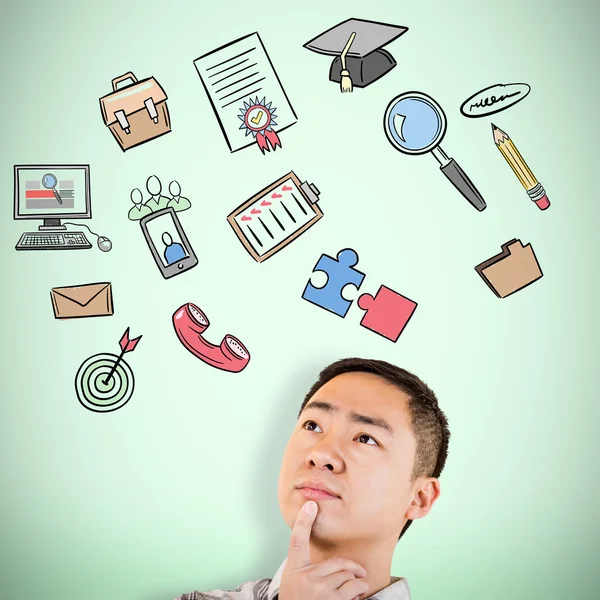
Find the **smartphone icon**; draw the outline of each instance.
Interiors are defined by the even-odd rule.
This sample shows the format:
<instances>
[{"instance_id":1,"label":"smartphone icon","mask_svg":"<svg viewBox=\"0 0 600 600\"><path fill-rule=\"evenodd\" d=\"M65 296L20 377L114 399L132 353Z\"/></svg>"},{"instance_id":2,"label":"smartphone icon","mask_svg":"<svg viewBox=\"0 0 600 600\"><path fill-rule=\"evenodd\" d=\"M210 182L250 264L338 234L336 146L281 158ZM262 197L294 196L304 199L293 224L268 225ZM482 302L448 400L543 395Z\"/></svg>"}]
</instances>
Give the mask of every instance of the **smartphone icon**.
<instances>
[{"instance_id":1,"label":"smartphone icon","mask_svg":"<svg viewBox=\"0 0 600 600\"><path fill-rule=\"evenodd\" d=\"M167 279L189 270L198 264L197 258L189 242L173 208L165 208L143 217L140 221L140 226L157 265L163 277Z\"/></svg>"}]
</instances>

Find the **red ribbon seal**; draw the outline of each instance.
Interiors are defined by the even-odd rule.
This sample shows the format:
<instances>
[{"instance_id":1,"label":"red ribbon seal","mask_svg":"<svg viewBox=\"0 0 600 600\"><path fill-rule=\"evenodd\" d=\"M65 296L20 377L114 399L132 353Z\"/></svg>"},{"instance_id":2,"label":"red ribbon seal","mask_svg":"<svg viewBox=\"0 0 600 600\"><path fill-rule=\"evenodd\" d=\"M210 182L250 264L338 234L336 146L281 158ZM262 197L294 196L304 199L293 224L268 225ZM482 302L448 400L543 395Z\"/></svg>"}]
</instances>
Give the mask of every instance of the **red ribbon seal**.
<instances>
[{"instance_id":1,"label":"red ribbon seal","mask_svg":"<svg viewBox=\"0 0 600 600\"><path fill-rule=\"evenodd\" d=\"M277 134L272 128L278 124L275 121L275 109L270 101L267 105L265 97L260 102L257 96L255 100L250 99L244 102L244 106L240 110L238 117L242 122L240 129L245 129L245 136L252 134L256 141L262 153L282 146L281 142Z\"/></svg>"}]
</instances>

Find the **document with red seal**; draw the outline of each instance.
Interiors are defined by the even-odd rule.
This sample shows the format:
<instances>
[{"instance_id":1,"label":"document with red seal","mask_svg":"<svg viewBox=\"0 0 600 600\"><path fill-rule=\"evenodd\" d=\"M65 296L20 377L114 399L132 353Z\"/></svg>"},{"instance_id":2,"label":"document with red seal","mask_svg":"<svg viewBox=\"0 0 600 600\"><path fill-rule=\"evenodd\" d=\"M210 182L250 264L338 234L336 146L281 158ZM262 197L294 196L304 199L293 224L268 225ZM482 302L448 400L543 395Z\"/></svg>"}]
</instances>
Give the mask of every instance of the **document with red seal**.
<instances>
[{"instance_id":1,"label":"document with red seal","mask_svg":"<svg viewBox=\"0 0 600 600\"><path fill-rule=\"evenodd\" d=\"M194 64L210 101L231 153L256 144L263 153L282 146L278 133L288 128L297 122L297 117L258 33L253 33L216 49L194 60Z\"/></svg>"}]
</instances>

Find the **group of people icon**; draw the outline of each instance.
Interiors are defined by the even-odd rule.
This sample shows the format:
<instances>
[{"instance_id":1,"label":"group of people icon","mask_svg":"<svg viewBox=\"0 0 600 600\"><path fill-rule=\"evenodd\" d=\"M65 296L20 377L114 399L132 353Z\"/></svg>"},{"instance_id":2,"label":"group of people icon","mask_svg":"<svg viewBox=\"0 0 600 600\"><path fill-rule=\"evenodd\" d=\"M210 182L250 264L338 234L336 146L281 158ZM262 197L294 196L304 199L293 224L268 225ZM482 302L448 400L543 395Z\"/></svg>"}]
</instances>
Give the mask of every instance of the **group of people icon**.
<instances>
[{"instance_id":1,"label":"group of people icon","mask_svg":"<svg viewBox=\"0 0 600 600\"><path fill-rule=\"evenodd\" d=\"M179 212L189 209L191 206L190 200L182 196L180 184L174 180L169 183L169 191L170 197L162 196L162 184L157 176L151 175L146 182L146 189L150 197L145 200L141 191L137 188L132 190L130 196L134 206L129 210L128 217L131 221L139 220L148 215L159 210L170 207Z\"/></svg>"}]
</instances>

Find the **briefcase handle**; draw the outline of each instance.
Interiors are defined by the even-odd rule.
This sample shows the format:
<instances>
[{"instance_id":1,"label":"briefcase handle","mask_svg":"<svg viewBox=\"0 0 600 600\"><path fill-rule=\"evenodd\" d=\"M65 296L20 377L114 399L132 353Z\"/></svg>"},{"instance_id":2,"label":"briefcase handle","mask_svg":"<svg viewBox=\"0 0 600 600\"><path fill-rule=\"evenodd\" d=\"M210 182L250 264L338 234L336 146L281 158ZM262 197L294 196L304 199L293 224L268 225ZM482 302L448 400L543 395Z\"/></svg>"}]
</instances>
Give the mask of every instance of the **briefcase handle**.
<instances>
[{"instance_id":1,"label":"briefcase handle","mask_svg":"<svg viewBox=\"0 0 600 600\"><path fill-rule=\"evenodd\" d=\"M132 72L127 72L127 73L112 80L112 83L113 91L117 91L117 85L122 82L126 80L130 79L134 82L132 83L137 83L138 80Z\"/></svg>"}]
</instances>

